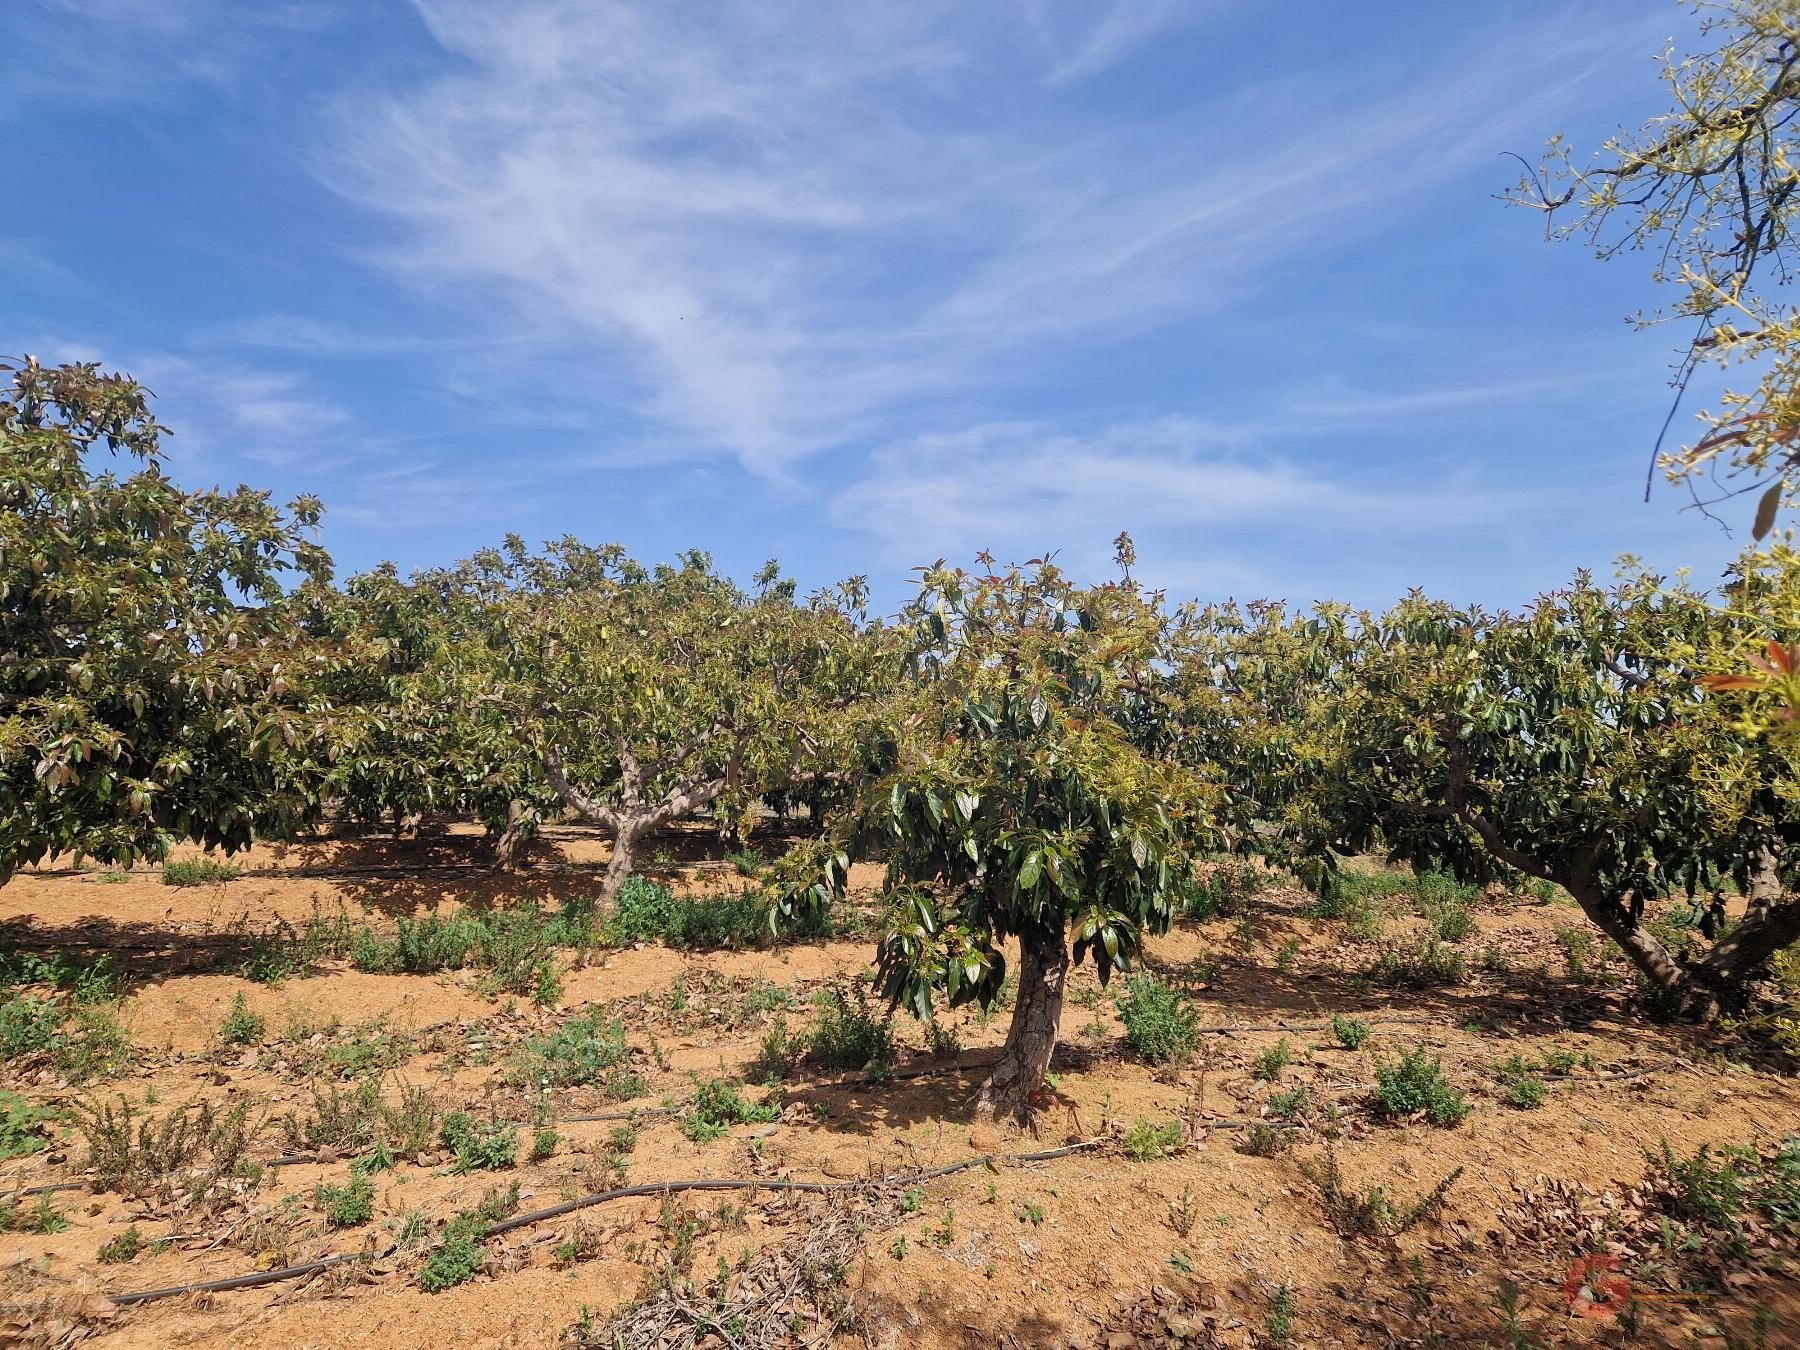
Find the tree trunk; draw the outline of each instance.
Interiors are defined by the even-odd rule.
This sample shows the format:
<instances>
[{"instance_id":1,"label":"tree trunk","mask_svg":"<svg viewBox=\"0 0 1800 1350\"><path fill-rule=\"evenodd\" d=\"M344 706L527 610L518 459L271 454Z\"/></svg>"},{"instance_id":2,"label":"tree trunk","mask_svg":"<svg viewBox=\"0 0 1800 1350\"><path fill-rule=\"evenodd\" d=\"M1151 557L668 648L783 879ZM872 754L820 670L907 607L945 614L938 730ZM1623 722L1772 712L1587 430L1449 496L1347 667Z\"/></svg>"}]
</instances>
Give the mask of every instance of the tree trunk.
<instances>
[{"instance_id":1,"label":"tree trunk","mask_svg":"<svg viewBox=\"0 0 1800 1350\"><path fill-rule=\"evenodd\" d=\"M640 826L637 822L622 823L615 830L612 854L603 878L596 908L603 912L610 912L619 891L632 872L636 841Z\"/></svg>"},{"instance_id":2,"label":"tree trunk","mask_svg":"<svg viewBox=\"0 0 1800 1350\"><path fill-rule=\"evenodd\" d=\"M515 865L519 852L530 837L536 822L535 817L520 800L514 799L508 805L506 825L497 837L495 845L495 860L498 867L509 870Z\"/></svg>"},{"instance_id":3,"label":"tree trunk","mask_svg":"<svg viewBox=\"0 0 1800 1350\"><path fill-rule=\"evenodd\" d=\"M1758 858L1751 871L1747 910L1743 919L1695 964L1695 974L1733 1001L1741 997L1745 985L1775 953L1800 940L1800 900L1785 895L1775 855L1766 849Z\"/></svg>"},{"instance_id":4,"label":"tree trunk","mask_svg":"<svg viewBox=\"0 0 1800 1350\"><path fill-rule=\"evenodd\" d=\"M1032 1098L1044 1081L1056 1043L1070 959L1060 924L1053 928L1022 934L1018 992L1006 1042L991 1074L980 1089L975 1110L978 1119L1010 1118L1025 1124L1032 1113Z\"/></svg>"}]
</instances>

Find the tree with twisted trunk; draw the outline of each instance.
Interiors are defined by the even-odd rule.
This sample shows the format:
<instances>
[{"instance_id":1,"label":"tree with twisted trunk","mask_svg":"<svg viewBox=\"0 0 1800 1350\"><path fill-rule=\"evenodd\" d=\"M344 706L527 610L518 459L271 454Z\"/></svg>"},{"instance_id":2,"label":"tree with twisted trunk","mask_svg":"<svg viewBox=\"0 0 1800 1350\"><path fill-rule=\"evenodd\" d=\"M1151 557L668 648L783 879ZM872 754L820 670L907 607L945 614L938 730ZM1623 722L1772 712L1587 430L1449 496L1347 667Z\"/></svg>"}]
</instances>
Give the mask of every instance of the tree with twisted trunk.
<instances>
[{"instance_id":1,"label":"tree with twisted trunk","mask_svg":"<svg viewBox=\"0 0 1800 1350\"><path fill-rule=\"evenodd\" d=\"M613 848L597 901L608 908L635 867L645 838L696 812L708 811L749 833L762 794L806 784L843 754L842 720L878 667L871 646L878 640L863 616L860 578L801 600L770 564L747 592L716 572L706 554L688 553L675 566L640 567L616 547L594 549L567 539L534 556L515 540L464 565L462 592L481 595L468 639L445 647L440 685L452 690L465 721L487 728L472 741L514 746L555 802L609 831Z\"/></svg>"},{"instance_id":2,"label":"tree with twisted trunk","mask_svg":"<svg viewBox=\"0 0 1800 1350\"><path fill-rule=\"evenodd\" d=\"M886 864L878 972L886 997L929 1019L935 998L990 1007L1003 995L1009 940L1018 942L1017 994L1005 1045L977 1100L978 1115L1023 1120L1030 1115L1051 1061L1070 967L1091 957L1103 982L1139 955L1145 934L1166 933L1191 867L1191 851L1211 838L1210 791L1203 776L1141 749L1136 730L1156 712L1165 621L1159 598L1129 581L1079 588L1046 559L1000 571L984 556L975 575L940 563L928 568L899 632L909 677L864 719L855 786L818 841L785 859L776 882L776 919L791 918L841 892L854 859L879 856Z\"/></svg>"},{"instance_id":3,"label":"tree with twisted trunk","mask_svg":"<svg viewBox=\"0 0 1800 1350\"><path fill-rule=\"evenodd\" d=\"M1248 846L1303 870L1326 892L1334 885L1338 857L1367 852L1477 882L1524 875L1559 884L1636 967L1663 1002L1702 1017L1741 1003L1773 954L1800 938L1800 825L1790 808L1798 781L1779 741L1746 732L1739 701L1758 697L1753 690L1708 691L1705 670L1730 667L1741 644L1760 637L1772 613L1800 623L1800 565L1770 567L1752 555L1720 596L1638 571L1605 588L1583 575L1516 615L1455 606L1415 593L1381 615L1329 605L1298 615L1273 605L1215 612L1177 662L1186 685L1212 690L1213 703L1185 694L1188 706L1211 708L1196 734L1227 734L1237 778L1254 798L1260 827ZM1725 924L1722 891L1733 885L1746 900L1741 916ZM1711 903L1670 903L1679 895Z\"/></svg>"}]
</instances>

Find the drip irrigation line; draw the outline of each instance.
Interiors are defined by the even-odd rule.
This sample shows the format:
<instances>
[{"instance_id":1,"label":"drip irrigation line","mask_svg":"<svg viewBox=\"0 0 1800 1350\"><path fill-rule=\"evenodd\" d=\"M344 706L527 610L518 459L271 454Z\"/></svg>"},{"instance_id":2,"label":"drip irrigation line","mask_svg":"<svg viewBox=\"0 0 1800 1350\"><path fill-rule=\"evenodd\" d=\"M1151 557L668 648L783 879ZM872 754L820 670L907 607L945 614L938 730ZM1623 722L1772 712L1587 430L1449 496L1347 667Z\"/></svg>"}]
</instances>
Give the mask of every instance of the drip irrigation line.
<instances>
[{"instance_id":1,"label":"drip irrigation line","mask_svg":"<svg viewBox=\"0 0 1800 1350\"><path fill-rule=\"evenodd\" d=\"M691 1179L642 1184L605 1191L499 1221L487 1227L479 1236L482 1241L589 1207L621 1199L710 1190L764 1190L782 1192L829 1193L868 1191L913 1185L984 1165L1025 1164L1062 1158L1108 1142L1103 1139L1091 1139L1054 1149L1020 1154L982 1154L954 1163L918 1172L863 1181L820 1182L772 1178ZM392 1249L381 1254L363 1253L342 1254L268 1271L123 1294L106 1295L115 1306L128 1306L194 1293L236 1290L295 1279L344 1264L390 1256Z\"/></svg>"},{"instance_id":2,"label":"drip irrigation line","mask_svg":"<svg viewBox=\"0 0 1800 1350\"><path fill-rule=\"evenodd\" d=\"M1600 1074L1552 1074L1539 1076L1541 1082L1601 1083L1623 1081L1642 1077L1672 1067L1680 1065L1682 1061L1680 1057L1672 1057L1640 1068L1616 1073Z\"/></svg>"},{"instance_id":3,"label":"drip irrigation line","mask_svg":"<svg viewBox=\"0 0 1800 1350\"><path fill-rule=\"evenodd\" d=\"M192 1293L225 1291L248 1288L294 1279L337 1266L366 1259L362 1252L336 1255L297 1265L237 1276L122 1294L106 1295L115 1306L129 1306Z\"/></svg>"}]
</instances>

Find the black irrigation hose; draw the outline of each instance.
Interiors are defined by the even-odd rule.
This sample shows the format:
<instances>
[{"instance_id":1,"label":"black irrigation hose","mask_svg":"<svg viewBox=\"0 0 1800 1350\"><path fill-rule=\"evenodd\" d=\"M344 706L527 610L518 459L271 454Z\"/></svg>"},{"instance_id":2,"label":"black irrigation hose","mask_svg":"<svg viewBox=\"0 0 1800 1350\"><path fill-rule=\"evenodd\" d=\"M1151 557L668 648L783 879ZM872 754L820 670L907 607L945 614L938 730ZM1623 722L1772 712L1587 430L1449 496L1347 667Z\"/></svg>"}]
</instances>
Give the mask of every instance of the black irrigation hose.
<instances>
[{"instance_id":1,"label":"black irrigation hose","mask_svg":"<svg viewBox=\"0 0 1800 1350\"><path fill-rule=\"evenodd\" d=\"M89 1188L89 1182L64 1182L37 1186L6 1192L3 1198L9 1200L27 1196L34 1196L73 1190L85 1190Z\"/></svg>"},{"instance_id":2,"label":"black irrigation hose","mask_svg":"<svg viewBox=\"0 0 1800 1350\"><path fill-rule=\"evenodd\" d=\"M123 1294L106 1295L116 1306L128 1306L185 1294L243 1289L297 1278L333 1267L365 1259L361 1252L333 1256L302 1264L238 1276Z\"/></svg>"},{"instance_id":3,"label":"black irrigation hose","mask_svg":"<svg viewBox=\"0 0 1800 1350\"><path fill-rule=\"evenodd\" d=\"M819 1193L882 1189L912 1185L983 1165L1018 1164L1052 1160L1092 1148L1106 1141L1096 1139L1041 1152L1004 1155L985 1154L912 1174L867 1181L815 1182L768 1178L750 1179L695 1179L642 1184L599 1193L499 1221L483 1230L480 1241L612 1200L706 1190L760 1190ZM370 1259L367 1253L345 1254L263 1272L162 1288L106 1296L115 1306L127 1306L194 1293L236 1290L299 1278L340 1265Z\"/></svg>"}]
</instances>

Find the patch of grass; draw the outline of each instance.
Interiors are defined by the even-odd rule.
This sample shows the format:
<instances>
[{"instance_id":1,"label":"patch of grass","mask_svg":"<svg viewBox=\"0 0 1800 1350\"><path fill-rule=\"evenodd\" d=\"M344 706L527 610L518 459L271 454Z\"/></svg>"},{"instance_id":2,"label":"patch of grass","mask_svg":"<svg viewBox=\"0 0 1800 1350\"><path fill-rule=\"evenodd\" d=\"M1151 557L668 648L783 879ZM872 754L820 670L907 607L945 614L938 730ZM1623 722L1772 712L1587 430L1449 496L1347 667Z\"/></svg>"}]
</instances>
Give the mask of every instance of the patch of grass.
<instances>
[{"instance_id":1,"label":"patch of grass","mask_svg":"<svg viewBox=\"0 0 1800 1350\"><path fill-rule=\"evenodd\" d=\"M1331 1031L1338 1042L1344 1049L1357 1050L1368 1038L1372 1029L1370 1021L1341 1014L1334 1014L1330 1020Z\"/></svg>"},{"instance_id":2,"label":"patch of grass","mask_svg":"<svg viewBox=\"0 0 1800 1350\"><path fill-rule=\"evenodd\" d=\"M620 1020L606 1020L598 1009L570 1018L549 1033L527 1039L519 1048L512 1071L513 1081L552 1088L588 1085L602 1081L610 1070L624 1061L628 1051L624 1026Z\"/></svg>"},{"instance_id":3,"label":"patch of grass","mask_svg":"<svg viewBox=\"0 0 1800 1350\"><path fill-rule=\"evenodd\" d=\"M1658 1205L1671 1215L1707 1227L1738 1233L1746 1214L1753 1214L1770 1227L1787 1235L1800 1234L1800 1135L1790 1135L1778 1144L1757 1146L1702 1144L1691 1157L1678 1157L1666 1140L1645 1155L1650 1168L1649 1185Z\"/></svg>"},{"instance_id":4,"label":"patch of grass","mask_svg":"<svg viewBox=\"0 0 1800 1350\"><path fill-rule=\"evenodd\" d=\"M672 948L701 950L771 945L773 938L765 906L756 893L748 891L736 896L703 896L679 899L665 885L635 874L621 886L614 909L601 926L601 938L611 946L625 946L640 942L661 944ZM830 915L821 911L802 918L783 935L800 940L830 936L832 929Z\"/></svg>"},{"instance_id":5,"label":"patch of grass","mask_svg":"<svg viewBox=\"0 0 1800 1350\"><path fill-rule=\"evenodd\" d=\"M1387 1117L1400 1117L1423 1113L1431 1123L1445 1127L1459 1125L1471 1110L1466 1096L1452 1086L1444 1076L1440 1058L1428 1058L1423 1046L1402 1052L1400 1060L1389 1062L1377 1061L1376 1105L1379 1112Z\"/></svg>"},{"instance_id":6,"label":"patch of grass","mask_svg":"<svg viewBox=\"0 0 1800 1350\"><path fill-rule=\"evenodd\" d=\"M502 1121L478 1122L466 1112L457 1111L444 1118L439 1133L440 1140L454 1155L451 1171L460 1175L479 1170L497 1170L515 1166L519 1148L517 1127Z\"/></svg>"},{"instance_id":7,"label":"patch of grass","mask_svg":"<svg viewBox=\"0 0 1800 1350\"><path fill-rule=\"evenodd\" d=\"M1272 1046L1267 1047L1259 1053L1252 1062L1251 1071L1255 1078L1266 1081L1274 1081L1283 1069L1293 1062L1293 1051L1291 1039L1284 1036Z\"/></svg>"},{"instance_id":8,"label":"patch of grass","mask_svg":"<svg viewBox=\"0 0 1800 1350\"><path fill-rule=\"evenodd\" d=\"M753 879L761 875L766 868L767 861L759 849L747 847L742 849L728 852L723 855L725 861L731 865L740 876Z\"/></svg>"},{"instance_id":9,"label":"patch of grass","mask_svg":"<svg viewBox=\"0 0 1800 1350\"><path fill-rule=\"evenodd\" d=\"M1363 1192L1346 1184L1335 1150L1328 1147L1321 1161L1300 1161L1300 1172L1313 1185L1327 1217L1340 1236L1353 1239L1369 1237L1394 1238L1441 1211L1449 1190L1464 1171L1460 1166L1448 1174L1434 1188L1409 1204L1396 1204L1379 1184Z\"/></svg>"},{"instance_id":10,"label":"patch of grass","mask_svg":"<svg viewBox=\"0 0 1800 1350\"><path fill-rule=\"evenodd\" d=\"M1528 1110L1536 1109L1542 1105L1548 1096L1549 1088L1542 1080L1527 1076L1514 1079L1507 1084L1501 1099L1508 1105L1517 1109Z\"/></svg>"},{"instance_id":11,"label":"patch of grass","mask_svg":"<svg viewBox=\"0 0 1800 1350\"><path fill-rule=\"evenodd\" d=\"M110 1007L58 993L42 994L16 992L0 1004L0 1061L46 1062L71 1082L84 1082L120 1068L130 1059L131 1043Z\"/></svg>"},{"instance_id":12,"label":"patch of grass","mask_svg":"<svg viewBox=\"0 0 1800 1350\"><path fill-rule=\"evenodd\" d=\"M806 1051L816 1061L834 1070L879 1070L892 1064L895 1054L891 1029L886 1019L877 1016L870 1008L865 988L859 983L854 986L854 1001L838 988L823 992L817 999L819 1014L806 1035Z\"/></svg>"},{"instance_id":13,"label":"patch of grass","mask_svg":"<svg viewBox=\"0 0 1800 1350\"><path fill-rule=\"evenodd\" d=\"M366 926L351 933L347 952L358 969L378 973L430 973L469 968L486 970L484 985L489 991L531 997L541 1003L553 1003L561 992L552 957L556 947L590 947L596 937L591 902L570 901L557 911L547 913L527 904L485 913L463 910L447 915L432 914L418 920L401 918L391 933L381 933Z\"/></svg>"},{"instance_id":14,"label":"patch of grass","mask_svg":"<svg viewBox=\"0 0 1800 1350\"><path fill-rule=\"evenodd\" d=\"M39 1194L35 1204L27 1210L19 1210L16 1201L10 1197L0 1202L0 1230L45 1235L66 1231L70 1225L65 1212L58 1208L49 1193Z\"/></svg>"},{"instance_id":15,"label":"patch of grass","mask_svg":"<svg viewBox=\"0 0 1800 1350\"><path fill-rule=\"evenodd\" d=\"M179 887L223 884L241 876L241 867L208 857L184 860L171 860L164 863L161 874L163 885Z\"/></svg>"},{"instance_id":16,"label":"patch of grass","mask_svg":"<svg viewBox=\"0 0 1800 1350\"><path fill-rule=\"evenodd\" d=\"M1466 978L1466 966L1461 954L1432 933L1406 942L1390 943L1363 973L1375 983L1390 987L1421 989L1451 986L1461 983Z\"/></svg>"},{"instance_id":17,"label":"patch of grass","mask_svg":"<svg viewBox=\"0 0 1800 1350\"><path fill-rule=\"evenodd\" d=\"M230 1008L220 1026L220 1039L227 1045L246 1045L257 1044L263 1039L266 1029L266 1019L251 1010L243 994L238 992L234 997Z\"/></svg>"},{"instance_id":18,"label":"patch of grass","mask_svg":"<svg viewBox=\"0 0 1800 1350\"><path fill-rule=\"evenodd\" d=\"M1181 1151L1185 1143L1181 1123L1175 1119L1161 1124L1141 1119L1133 1122L1127 1130L1123 1140L1123 1146L1127 1154L1135 1161L1143 1162L1160 1160Z\"/></svg>"},{"instance_id":19,"label":"patch of grass","mask_svg":"<svg viewBox=\"0 0 1800 1350\"><path fill-rule=\"evenodd\" d=\"M313 912L303 926L297 929L284 919L278 919L269 928L246 936L247 951L238 969L239 974L258 983L275 984L310 971L320 961L341 957L346 953L353 928L348 915L340 908L336 914L327 915L314 904Z\"/></svg>"},{"instance_id":20,"label":"patch of grass","mask_svg":"<svg viewBox=\"0 0 1800 1350\"><path fill-rule=\"evenodd\" d=\"M344 1186L320 1185L316 1191L316 1200L329 1225L336 1228L356 1227L372 1220L375 1194L373 1182L366 1173L357 1171Z\"/></svg>"},{"instance_id":21,"label":"patch of grass","mask_svg":"<svg viewBox=\"0 0 1800 1350\"><path fill-rule=\"evenodd\" d=\"M347 1092L334 1083L313 1091L310 1111L285 1113L278 1125L287 1146L295 1152L328 1149L344 1152L380 1147L400 1156L415 1157L429 1150L437 1136L438 1108L429 1091L401 1082L394 1101L383 1100L378 1082L368 1079Z\"/></svg>"},{"instance_id":22,"label":"patch of grass","mask_svg":"<svg viewBox=\"0 0 1800 1350\"><path fill-rule=\"evenodd\" d=\"M1198 1040L1200 1016L1187 997L1149 971L1131 976L1117 1001L1129 1045L1151 1064L1185 1063L1192 1055Z\"/></svg>"},{"instance_id":23,"label":"patch of grass","mask_svg":"<svg viewBox=\"0 0 1800 1350\"><path fill-rule=\"evenodd\" d=\"M1251 901L1264 887L1264 874L1249 864L1233 860L1226 860L1213 865L1205 875L1193 879L1182 891L1177 903L1179 916L1197 922L1206 922L1221 918L1236 919L1247 913Z\"/></svg>"}]
</instances>

